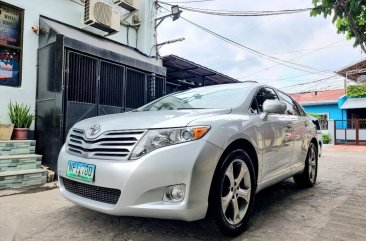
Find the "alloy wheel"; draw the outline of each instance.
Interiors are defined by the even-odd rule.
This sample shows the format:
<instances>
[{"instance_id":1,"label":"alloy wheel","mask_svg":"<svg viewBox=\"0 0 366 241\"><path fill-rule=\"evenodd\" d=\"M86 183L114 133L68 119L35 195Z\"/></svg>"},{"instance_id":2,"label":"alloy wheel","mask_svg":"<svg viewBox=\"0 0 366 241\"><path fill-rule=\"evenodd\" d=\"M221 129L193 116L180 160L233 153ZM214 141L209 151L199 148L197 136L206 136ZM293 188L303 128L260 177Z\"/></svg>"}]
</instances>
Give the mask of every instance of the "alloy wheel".
<instances>
[{"instance_id":1,"label":"alloy wheel","mask_svg":"<svg viewBox=\"0 0 366 241\"><path fill-rule=\"evenodd\" d=\"M308 169L309 174L309 178L312 183L316 182L315 181L317 168L316 159L316 153L314 149L315 148L311 148L310 150L309 157L309 166L308 164L309 171Z\"/></svg>"},{"instance_id":2,"label":"alloy wheel","mask_svg":"<svg viewBox=\"0 0 366 241\"><path fill-rule=\"evenodd\" d=\"M235 159L235 160L231 162L226 171L222 182L221 195L221 201L222 211L227 222L234 225L240 223L243 219L248 209L249 204L251 196L251 178L249 170L247 166L244 161L239 159Z\"/></svg>"}]
</instances>

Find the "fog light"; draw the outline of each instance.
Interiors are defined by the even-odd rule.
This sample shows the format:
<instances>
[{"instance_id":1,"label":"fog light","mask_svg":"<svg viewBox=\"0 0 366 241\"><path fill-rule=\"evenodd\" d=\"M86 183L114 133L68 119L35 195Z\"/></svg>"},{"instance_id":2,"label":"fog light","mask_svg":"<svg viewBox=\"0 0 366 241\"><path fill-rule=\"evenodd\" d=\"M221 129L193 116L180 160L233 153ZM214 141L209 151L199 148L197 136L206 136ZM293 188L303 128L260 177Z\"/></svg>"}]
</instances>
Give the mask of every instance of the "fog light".
<instances>
[{"instance_id":1,"label":"fog light","mask_svg":"<svg viewBox=\"0 0 366 241\"><path fill-rule=\"evenodd\" d=\"M183 184L179 184L181 185L176 185L167 187L164 194L163 201L177 202L181 202L184 200L185 194L185 185Z\"/></svg>"}]
</instances>

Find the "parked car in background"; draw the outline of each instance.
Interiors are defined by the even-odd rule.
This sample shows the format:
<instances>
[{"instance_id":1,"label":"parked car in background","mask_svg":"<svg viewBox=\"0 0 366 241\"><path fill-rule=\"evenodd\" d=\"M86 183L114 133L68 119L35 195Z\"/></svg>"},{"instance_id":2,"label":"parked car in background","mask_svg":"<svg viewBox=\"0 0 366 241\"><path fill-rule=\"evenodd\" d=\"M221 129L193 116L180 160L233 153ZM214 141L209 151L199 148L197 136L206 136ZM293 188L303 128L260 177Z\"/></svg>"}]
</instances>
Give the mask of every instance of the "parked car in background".
<instances>
[{"instance_id":1,"label":"parked car in background","mask_svg":"<svg viewBox=\"0 0 366 241\"><path fill-rule=\"evenodd\" d=\"M116 215L135 216L192 221L207 218L214 220L218 228L226 235L234 236L243 232L253 207L255 194L265 188L293 176L296 183L302 187L311 187L316 183L318 158L318 140L316 126L297 103L285 93L271 87L251 82L212 86L197 88L165 96L131 112L97 117L81 121L72 127L58 158L58 171L61 195L79 205L108 214Z\"/></svg>"}]
</instances>

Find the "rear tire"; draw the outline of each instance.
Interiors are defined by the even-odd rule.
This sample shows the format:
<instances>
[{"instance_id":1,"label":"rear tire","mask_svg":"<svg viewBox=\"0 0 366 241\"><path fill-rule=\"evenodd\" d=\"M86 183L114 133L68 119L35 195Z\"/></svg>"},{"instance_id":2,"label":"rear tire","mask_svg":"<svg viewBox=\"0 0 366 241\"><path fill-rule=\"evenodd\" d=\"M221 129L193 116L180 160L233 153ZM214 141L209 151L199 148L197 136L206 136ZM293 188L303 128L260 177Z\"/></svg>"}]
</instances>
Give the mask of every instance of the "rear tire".
<instances>
[{"instance_id":1,"label":"rear tire","mask_svg":"<svg viewBox=\"0 0 366 241\"><path fill-rule=\"evenodd\" d=\"M253 206L256 188L256 179L254 169L251 158L249 156L244 150L236 149L226 154L216 169L211 187L209 208L209 212L214 220L217 227L221 232L223 234L229 236L236 236L244 232Z\"/></svg>"},{"instance_id":2,"label":"rear tire","mask_svg":"<svg viewBox=\"0 0 366 241\"><path fill-rule=\"evenodd\" d=\"M295 182L298 186L307 188L312 187L315 185L317 177L318 165L318 156L317 151L315 146L312 142L310 145L305 163L304 171L300 174L298 174L293 177Z\"/></svg>"}]
</instances>

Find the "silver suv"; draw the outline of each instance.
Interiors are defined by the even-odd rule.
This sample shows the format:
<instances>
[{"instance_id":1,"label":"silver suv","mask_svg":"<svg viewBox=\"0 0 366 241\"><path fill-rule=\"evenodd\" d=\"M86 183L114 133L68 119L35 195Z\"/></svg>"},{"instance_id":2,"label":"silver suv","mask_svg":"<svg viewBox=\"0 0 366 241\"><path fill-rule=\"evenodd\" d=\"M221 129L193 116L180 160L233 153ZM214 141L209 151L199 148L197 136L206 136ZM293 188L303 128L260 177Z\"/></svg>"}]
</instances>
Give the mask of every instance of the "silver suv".
<instances>
[{"instance_id":1,"label":"silver suv","mask_svg":"<svg viewBox=\"0 0 366 241\"><path fill-rule=\"evenodd\" d=\"M218 227L224 234L234 236L243 232L253 206L255 194L265 188L293 176L296 183L303 187L311 187L315 184L317 175L318 150L317 131L315 126L299 105L288 95L274 88L251 82L238 83L197 88L165 96L131 112L97 117L81 121L73 126L59 155L58 162L58 172L61 192L64 197L79 205L105 213L115 215L136 216L191 221L206 218L215 220Z\"/></svg>"}]
</instances>

